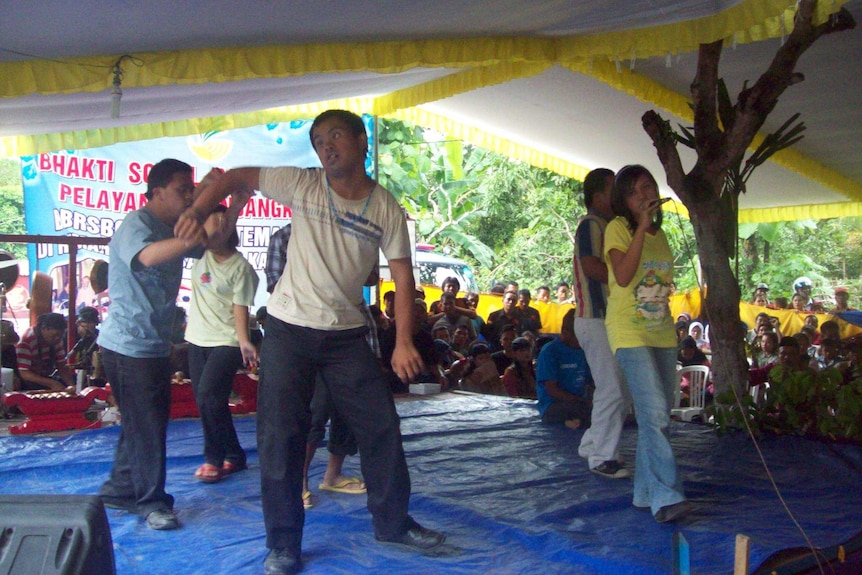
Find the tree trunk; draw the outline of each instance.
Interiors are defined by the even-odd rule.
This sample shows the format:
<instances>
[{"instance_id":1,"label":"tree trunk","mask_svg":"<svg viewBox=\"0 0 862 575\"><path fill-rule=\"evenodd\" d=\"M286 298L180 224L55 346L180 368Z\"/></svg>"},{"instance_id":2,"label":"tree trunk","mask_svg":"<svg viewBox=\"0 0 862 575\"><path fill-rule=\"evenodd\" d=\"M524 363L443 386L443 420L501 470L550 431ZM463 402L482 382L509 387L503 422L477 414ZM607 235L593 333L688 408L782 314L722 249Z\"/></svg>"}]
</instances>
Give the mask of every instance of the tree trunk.
<instances>
[{"instance_id":1,"label":"tree trunk","mask_svg":"<svg viewBox=\"0 0 862 575\"><path fill-rule=\"evenodd\" d=\"M724 234L726 214L722 211L718 199L700 202L691 209L693 226L706 288L703 313L709 325L709 334L716 396L733 387L740 393L747 392L748 368L739 311L740 289L730 264L732 254L727 254Z\"/></svg>"},{"instance_id":2,"label":"tree trunk","mask_svg":"<svg viewBox=\"0 0 862 575\"><path fill-rule=\"evenodd\" d=\"M694 115L694 143L698 158L694 168L686 174L676 147L677 137L669 123L652 110L642 116L643 127L652 140L665 171L668 183L689 211L707 288L704 311L709 325L715 375L715 393L719 394L732 387L739 392L746 392L748 367L739 313L740 289L730 264L737 226L735 209L728 209L728 203L720 201L726 173L743 155L781 95L788 87L805 79L793 70L799 58L820 36L854 28L856 23L846 8L841 8L823 24L815 25L813 19L817 0L799 0L793 30L781 47L767 70L752 87L746 88L740 93L731 118L725 118L724 130L720 129L717 107L718 66L723 46L722 40L700 45L696 77L691 86ZM763 259L769 260L768 244Z\"/></svg>"}]
</instances>

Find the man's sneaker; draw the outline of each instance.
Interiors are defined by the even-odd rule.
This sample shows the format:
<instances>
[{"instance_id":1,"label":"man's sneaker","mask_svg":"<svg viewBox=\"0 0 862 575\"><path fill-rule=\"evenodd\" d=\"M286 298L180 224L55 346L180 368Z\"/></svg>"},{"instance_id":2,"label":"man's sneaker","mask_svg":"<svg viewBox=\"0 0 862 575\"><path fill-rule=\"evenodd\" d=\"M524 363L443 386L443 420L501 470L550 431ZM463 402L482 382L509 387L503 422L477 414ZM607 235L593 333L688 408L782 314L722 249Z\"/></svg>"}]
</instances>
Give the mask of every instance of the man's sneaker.
<instances>
[{"instance_id":1,"label":"man's sneaker","mask_svg":"<svg viewBox=\"0 0 862 575\"><path fill-rule=\"evenodd\" d=\"M286 548L276 548L270 550L264 561L264 571L265 575L293 575L300 572L303 567L301 559Z\"/></svg>"},{"instance_id":2,"label":"man's sneaker","mask_svg":"<svg viewBox=\"0 0 862 575\"><path fill-rule=\"evenodd\" d=\"M619 462L610 460L612 461L606 461L594 468L589 469L594 473L609 478L618 479L631 477L632 474L630 470L619 464Z\"/></svg>"},{"instance_id":3,"label":"man's sneaker","mask_svg":"<svg viewBox=\"0 0 862 575\"><path fill-rule=\"evenodd\" d=\"M179 522L177 517L173 510L165 509L158 509L149 513L146 517L146 523L149 528L155 530L173 530L179 528Z\"/></svg>"}]
</instances>

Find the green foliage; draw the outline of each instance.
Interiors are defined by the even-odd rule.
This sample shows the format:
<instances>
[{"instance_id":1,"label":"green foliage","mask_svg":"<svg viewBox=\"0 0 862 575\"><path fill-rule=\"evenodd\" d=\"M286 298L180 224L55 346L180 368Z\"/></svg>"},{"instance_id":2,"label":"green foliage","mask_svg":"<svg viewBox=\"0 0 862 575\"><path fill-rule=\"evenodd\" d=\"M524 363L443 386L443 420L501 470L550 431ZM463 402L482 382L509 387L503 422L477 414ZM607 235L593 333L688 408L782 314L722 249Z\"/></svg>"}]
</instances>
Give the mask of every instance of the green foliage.
<instances>
[{"instance_id":1,"label":"green foliage","mask_svg":"<svg viewBox=\"0 0 862 575\"><path fill-rule=\"evenodd\" d=\"M23 191L21 180L21 170L19 162L15 159L5 158L0 160L0 221L2 225L0 232L7 234L25 234ZM9 252L17 259L26 259L26 244L0 243L0 248Z\"/></svg>"},{"instance_id":2,"label":"green foliage","mask_svg":"<svg viewBox=\"0 0 862 575\"><path fill-rule=\"evenodd\" d=\"M779 296L791 297L793 279L805 275L815 282L815 296L829 297L832 293L831 286L840 283L850 285L854 293L858 293L860 275L862 271L862 234L860 230L860 218L843 218L817 221L808 220L751 225L740 227L740 237L747 233L746 239L749 247L746 253L740 255L740 263L747 271L740 279L742 294L750 294L758 282L765 282L771 286L770 294L772 298Z\"/></svg>"},{"instance_id":3,"label":"green foliage","mask_svg":"<svg viewBox=\"0 0 862 575\"><path fill-rule=\"evenodd\" d=\"M582 202L582 186L580 182L562 177L546 170L539 170L523 164L511 163L489 177L487 189L490 197L487 220L478 223L474 233L495 247L499 257L497 265L492 268L477 270L477 278L481 285L490 287L493 282L517 281L521 286L533 289L544 284L552 286L562 280L572 283L572 260L574 233L577 221L585 212Z\"/></svg>"},{"instance_id":4,"label":"green foliage","mask_svg":"<svg viewBox=\"0 0 862 575\"><path fill-rule=\"evenodd\" d=\"M381 184L391 190L417 224L417 242L433 244L438 249L471 263L480 285L489 288L493 279L504 281L513 280L530 287L562 280L571 282L572 243L575 223L585 211L581 204L581 183L457 141L426 141L424 131L401 122L384 120L378 129L379 177Z\"/></svg>"},{"instance_id":5,"label":"green foliage","mask_svg":"<svg viewBox=\"0 0 862 575\"><path fill-rule=\"evenodd\" d=\"M752 397L746 394L736 401L732 389L718 396L715 403L707 408L707 414L713 416L713 424L719 435L735 429L749 428L757 439L765 434L790 434L860 442L862 438L862 377L856 377L847 385L841 385L843 376L836 368L830 368L818 373L811 370L790 370L778 365L769 374L770 386L761 405L757 405Z\"/></svg>"},{"instance_id":6,"label":"green foliage","mask_svg":"<svg viewBox=\"0 0 862 575\"><path fill-rule=\"evenodd\" d=\"M460 142L427 140L424 130L399 121L381 120L378 127L379 177L381 184L391 190L417 224L417 242L430 244L471 264L480 287L487 290L496 282L515 281L531 290L543 284L552 286L561 280L571 283L573 242L577 220L584 215L582 183ZM684 291L696 287L696 247L691 223L668 211L663 226L677 260L675 272L677 288Z\"/></svg>"},{"instance_id":7,"label":"green foliage","mask_svg":"<svg viewBox=\"0 0 862 575\"><path fill-rule=\"evenodd\" d=\"M468 230L471 222L483 216L485 212L480 196L476 192L479 186L474 174L482 172L488 160L486 152L455 141L435 143L426 142L422 128L411 127L402 122L381 121L378 132L379 178L381 184L392 192L405 208L409 216L417 221L417 242L433 244L456 255L468 255L485 266L492 266L495 258L494 251Z\"/></svg>"}]
</instances>

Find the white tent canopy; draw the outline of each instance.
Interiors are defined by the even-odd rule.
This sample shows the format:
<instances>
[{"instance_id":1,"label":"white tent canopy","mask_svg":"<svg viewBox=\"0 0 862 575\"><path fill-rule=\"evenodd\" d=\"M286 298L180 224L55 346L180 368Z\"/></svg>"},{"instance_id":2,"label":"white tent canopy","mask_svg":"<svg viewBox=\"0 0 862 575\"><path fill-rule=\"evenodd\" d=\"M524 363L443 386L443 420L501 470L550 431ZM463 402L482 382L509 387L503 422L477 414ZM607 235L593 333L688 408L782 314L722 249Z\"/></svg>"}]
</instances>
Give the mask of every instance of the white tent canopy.
<instances>
[{"instance_id":1,"label":"white tent canopy","mask_svg":"<svg viewBox=\"0 0 862 575\"><path fill-rule=\"evenodd\" d=\"M333 106L409 120L542 167L579 178L598 165L616 169L627 163L643 163L661 178L662 169L639 117L652 108L675 124L691 125L687 88L693 77L698 43L726 40L720 71L732 94L760 77L793 24L794 4L785 0L656 0L636 2L549 0L474 0L469 2L401 0L292 2L207 0L119 3L106 0L37 0L22 7L8 2L0 5L0 155L22 155L164 136L193 134L307 117ZM823 37L801 58L798 69L807 79L786 92L764 128L766 134L798 111L808 127L803 140L757 171L740 203L743 222L862 214L862 63L862 33L854 30ZM820 22L844 5L857 19L862 13L862 0L821 0L818 15ZM120 117L111 118L111 91L118 65L122 71Z\"/></svg>"}]
</instances>

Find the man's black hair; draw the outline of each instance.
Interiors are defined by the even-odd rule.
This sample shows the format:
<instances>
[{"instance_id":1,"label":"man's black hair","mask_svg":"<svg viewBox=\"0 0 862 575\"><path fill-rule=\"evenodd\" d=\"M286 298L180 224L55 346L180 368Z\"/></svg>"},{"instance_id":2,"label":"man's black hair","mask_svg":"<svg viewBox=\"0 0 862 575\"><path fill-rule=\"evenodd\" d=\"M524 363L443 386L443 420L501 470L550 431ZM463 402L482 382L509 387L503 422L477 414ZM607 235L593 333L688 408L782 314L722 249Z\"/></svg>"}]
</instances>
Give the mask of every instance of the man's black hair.
<instances>
[{"instance_id":1,"label":"man's black hair","mask_svg":"<svg viewBox=\"0 0 862 575\"><path fill-rule=\"evenodd\" d=\"M446 286L450 284L455 286L456 292L460 290L460 282L457 278L453 276L449 276L444 279L441 284L441 289L445 290Z\"/></svg>"},{"instance_id":2,"label":"man's black hair","mask_svg":"<svg viewBox=\"0 0 862 575\"><path fill-rule=\"evenodd\" d=\"M576 310L573 308L567 311L562 320L561 325L561 332L574 333L574 327Z\"/></svg>"},{"instance_id":3,"label":"man's black hair","mask_svg":"<svg viewBox=\"0 0 862 575\"><path fill-rule=\"evenodd\" d=\"M153 190L158 187L164 187L168 186L176 173L193 173L192 166L179 160L167 158L162 160L154 165L150 170L147 180L147 189L145 196L149 202L153 197Z\"/></svg>"},{"instance_id":4,"label":"man's black hair","mask_svg":"<svg viewBox=\"0 0 862 575\"><path fill-rule=\"evenodd\" d=\"M42 329L65 330L67 326L66 319L63 315L55 312L50 312L40 315L37 319L37 327Z\"/></svg>"},{"instance_id":5,"label":"man's black hair","mask_svg":"<svg viewBox=\"0 0 862 575\"><path fill-rule=\"evenodd\" d=\"M608 177L613 178L615 173L611 170L606 168L598 168L589 172L585 178L583 183L584 203L587 209L591 208L595 195L602 192L605 188Z\"/></svg>"},{"instance_id":6,"label":"man's black hair","mask_svg":"<svg viewBox=\"0 0 862 575\"><path fill-rule=\"evenodd\" d=\"M337 119L344 123L355 137L366 133L365 125L360 116L350 111L337 109L330 109L319 114L313 122L309 132L309 137L314 148L314 136L315 128L325 121L332 119Z\"/></svg>"}]
</instances>

